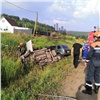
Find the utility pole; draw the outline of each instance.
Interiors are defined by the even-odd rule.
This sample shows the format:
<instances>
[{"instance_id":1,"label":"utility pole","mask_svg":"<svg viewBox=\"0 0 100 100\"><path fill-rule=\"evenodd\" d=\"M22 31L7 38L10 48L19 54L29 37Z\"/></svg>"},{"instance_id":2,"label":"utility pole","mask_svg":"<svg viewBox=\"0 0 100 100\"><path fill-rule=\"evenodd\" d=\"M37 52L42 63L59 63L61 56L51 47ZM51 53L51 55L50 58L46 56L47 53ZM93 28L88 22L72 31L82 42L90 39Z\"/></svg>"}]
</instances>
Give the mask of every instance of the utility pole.
<instances>
[{"instance_id":1,"label":"utility pole","mask_svg":"<svg viewBox=\"0 0 100 100\"><path fill-rule=\"evenodd\" d=\"M37 31L36 27L37 29L38 17L38 12L36 12L36 19L34 27L33 37L35 35L35 31L37 34L36 29Z\"/></svg>"}]
</instances>

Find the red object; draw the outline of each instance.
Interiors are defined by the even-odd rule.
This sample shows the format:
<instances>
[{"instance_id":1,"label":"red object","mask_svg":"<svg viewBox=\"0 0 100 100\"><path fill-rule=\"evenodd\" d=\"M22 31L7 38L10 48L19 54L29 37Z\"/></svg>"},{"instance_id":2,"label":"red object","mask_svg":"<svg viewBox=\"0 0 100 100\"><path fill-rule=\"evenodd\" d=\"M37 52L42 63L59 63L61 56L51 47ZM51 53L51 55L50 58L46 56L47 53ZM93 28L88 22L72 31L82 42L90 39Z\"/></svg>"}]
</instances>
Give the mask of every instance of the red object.
<instances>
[{"instance_id":1,"label":"red object","mask_svg":"<svg viewBox=\"0 0 100 100\"><path fill-rule=\"evenodd\" d=\"M94 40L93 36L94 32L93 31L89 33L88 36L88 43L89 47L93 42Z\"/></svg>"}]
</instances>

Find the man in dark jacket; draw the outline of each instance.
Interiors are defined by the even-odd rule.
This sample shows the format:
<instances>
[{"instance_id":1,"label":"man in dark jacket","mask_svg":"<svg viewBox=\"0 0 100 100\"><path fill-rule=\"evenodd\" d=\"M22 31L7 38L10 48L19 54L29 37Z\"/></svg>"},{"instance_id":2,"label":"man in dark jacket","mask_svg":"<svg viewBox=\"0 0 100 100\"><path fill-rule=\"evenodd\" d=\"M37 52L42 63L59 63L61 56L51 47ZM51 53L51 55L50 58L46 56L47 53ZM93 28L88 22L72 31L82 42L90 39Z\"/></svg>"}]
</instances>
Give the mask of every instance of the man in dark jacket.
<instances>
[{"instance_id":1,"label":"man in dark jacket","mask_svg":"<svg viewBox=\"0 0 100 100\"><path fill-rule=\"evenodd\" d=\"M86 80L85 87L86 89L82 91L83 93L87 94L92 95L92 84L94 81L94 91L97 95L98 93L98 92L100 85L100 31L99 33L98 31L94 33L94 37L95 41L91 44L90 49L87 56L86 60L85 65L89 65L87 67Z\"/></svg>"},{"instance_id":2,"label":"man in dark jacket","mask_svg":"<svg viewBox=\"0 0 100 100\"><path fill-rule=\"evenodd\" d=\"M25 57L23 55L25 54L27 50L26 45L27 44L22 43L21 41L18 46L18 51L19 57L23 57L21 56Z\"/></svg>"},{"instance_id":3,"label":"man in dark jacket","mask_svg":"<svg viewBox=\"0 0 100 100\"><path fill-rule=\"evenodd\" d=\"M79 55L80 57L80 51L82 47L81 43L80 45L78 38L76 41L77 42L73 44L73 49L72 47L73 55L73 64L76 69L78 65Z\"/></svg>"}]
</instances>

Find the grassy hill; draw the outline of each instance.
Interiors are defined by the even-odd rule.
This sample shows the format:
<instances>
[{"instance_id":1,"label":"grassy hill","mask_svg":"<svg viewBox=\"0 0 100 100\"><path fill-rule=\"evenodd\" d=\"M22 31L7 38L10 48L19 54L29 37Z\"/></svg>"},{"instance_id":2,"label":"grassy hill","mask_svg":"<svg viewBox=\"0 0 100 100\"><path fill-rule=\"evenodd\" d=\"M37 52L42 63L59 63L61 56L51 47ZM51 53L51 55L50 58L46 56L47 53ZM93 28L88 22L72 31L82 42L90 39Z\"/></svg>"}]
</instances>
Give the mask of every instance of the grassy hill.
<instances>
[{"instance_id":1,"label":"grassy hill","mask_svg":"<svg viewBox=\"0 0 100 100\"><path fill-rule=\"evenodd\" d=\"M77 37L81 37L82 38L87 39L89 32L85 32L77 31L67 31L67 34Z\"/></svg>"},{"instance_id":2,"label":"grassy hill","mask_svg":"<svg viewBox=\"0 0 100 100\"><path fill-rule=\"evenodd\" d=\"M30 20L26 18L22 18L21 20L19 16L15 16L6 14L1 14L1 16L7 17L12 19L16 21L15 22L21 27L26 27L33 29L35 24L35 21ZM47 34L47 30L49 32L56 31L53 26L47 25L43 23L39 23L38 21L37 30L39 32L44 32L45 33L46 32ZM75 31L67 31L67 33L74 36L78 36L82 37L83 35L83 39L85 36L86 38L89 32L85 32ZM60 32L63 34L65 34L65 30L64 32ZM25 26L25 25L26 25L27 26Z\"/></svg>"},{"instance_id":3,"label":"grassy hill","mask_svg":"<svg viewBox=\"0 0 100 100\"><path fill-rule=\"evenodd\" d=\"M1 16L10 18L14 20L15 20L15 21L18 25L20 27L27 27L31 29L34 29L35 23L35 21L25 18L22 18L22 19L18 16L11 15L5 14L1 14ZM43 23L38 22L37 25L36 29L39 33L39 31L45 32L50 31L55 31L55 30L53 26L47 25Z\"/></svg>"},{"instance_id":4,"label":"grassy hill","mask_svg":"<svg viewBox=\"0 0 100 100\"><path fill-rule=\"evenodd\" d=\"M45 66L43 71L38 65L36 65L33 63L27 66L28 73L25 72L22 64L19 58L18 59L17 47L20 42L24 42L25 43L29 40L31 39L35 46L35 48L44 48L44 47L56 44L65 44L69 46L71 48L73 44L75 41L75 37L62 35L60 34L59 36L57 33L58 39L45 37L45 36L38 37L34 37L24 34L18 34L2 33L1 36L2 36L1 41L1 48L2 52L1 57L1 86L2 84L1 92L1 96L2 100L36 100L38 94L41 93L46 94L50 94L51 89L55 94L59 95L59 92L58 92L61 86L60 82L74 69L69 66L72 64L72 56L67 57L62 59L58 62ZM81 39L80 40L81 42Z\"/></svg>"},{"instance_id":5,"label":"grassy hill","mask_svg":"<svg viewBox=\"0 0 100 100\"><path fill-rule=\"evenodd\" d=\"M68 34L77 35L78 36L79 35L88 36L88 33L90 32L86 32L76 31L67 31Z\"/></svg>"}]
</instances>

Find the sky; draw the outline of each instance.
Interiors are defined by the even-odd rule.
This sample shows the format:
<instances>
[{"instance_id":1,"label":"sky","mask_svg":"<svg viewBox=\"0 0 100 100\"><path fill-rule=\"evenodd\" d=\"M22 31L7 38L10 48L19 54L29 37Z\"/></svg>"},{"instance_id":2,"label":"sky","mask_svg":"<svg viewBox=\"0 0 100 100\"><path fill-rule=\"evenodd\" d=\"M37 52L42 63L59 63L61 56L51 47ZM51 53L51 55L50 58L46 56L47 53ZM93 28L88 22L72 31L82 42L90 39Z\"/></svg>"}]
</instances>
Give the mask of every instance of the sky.
<instances>
[{"instance_id":1,"label":"sky","mask_svg":"<svg viewBox=\"0 0 100 100\"><path fill-rule=\"evenodd\" d=\"M0 0L0 5L1 9L0 14L5 14L3 13L10 15L17 16L21 19L23 18L27 18L34 21L36 20L36 15L38 12L38 22L52 26L54 26L57 22L59 27L63 26L67 31L93 31L95 26L99 27L100 21L100 0L15 0L17 1L11 0Z\"/></svg>"}]
</instances>

